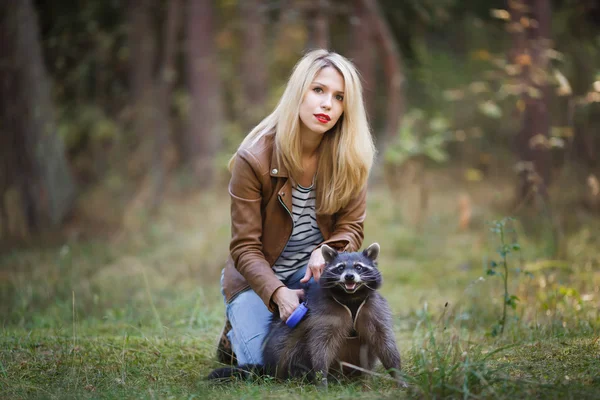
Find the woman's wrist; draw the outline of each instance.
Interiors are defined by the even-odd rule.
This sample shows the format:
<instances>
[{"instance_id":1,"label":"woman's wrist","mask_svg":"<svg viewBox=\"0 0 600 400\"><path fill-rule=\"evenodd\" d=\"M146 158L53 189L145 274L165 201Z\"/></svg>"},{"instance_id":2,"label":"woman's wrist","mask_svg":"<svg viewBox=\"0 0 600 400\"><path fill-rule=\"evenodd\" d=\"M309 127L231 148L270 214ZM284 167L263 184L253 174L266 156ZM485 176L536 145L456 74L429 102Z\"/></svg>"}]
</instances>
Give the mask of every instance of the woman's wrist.
<instances>
[{"instance_id":1,"label":"woman's wrist","mask_svg":"<svg viewBox=\"0 0 600 400\"><path fill-rule=\"evenodd\" d=\"M280 289L285 288L285 286L280 286L274 291L272 297L272 301L277 305L279 305L280 295L282 294Z\"/></svg>"}]
</instances>

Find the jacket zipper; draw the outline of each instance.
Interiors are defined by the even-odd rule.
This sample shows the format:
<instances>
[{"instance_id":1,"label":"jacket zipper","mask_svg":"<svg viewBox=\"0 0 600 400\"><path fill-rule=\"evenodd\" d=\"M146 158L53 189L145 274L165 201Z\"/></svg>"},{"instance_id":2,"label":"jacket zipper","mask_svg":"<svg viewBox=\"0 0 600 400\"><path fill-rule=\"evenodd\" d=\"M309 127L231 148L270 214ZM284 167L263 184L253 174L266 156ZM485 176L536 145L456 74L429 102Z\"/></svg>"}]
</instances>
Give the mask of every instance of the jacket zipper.
<instances>
[{"instance_id":1,"label":"jacket zipper","mask_svg":"<svg viewBox=\"0 0 600 400\"><path fill-rule=\"evenodd\" d=\"M292 233L294 228L295 223L294 222L292 213L290 211L282 200L281 196L278 192L278 199L281 204L286 210L292 221ZM281 251L278 256L275 260L273 266L279 258L284 251L291 238L291 233L285 245Z\"/></svg>"}]
</instances>

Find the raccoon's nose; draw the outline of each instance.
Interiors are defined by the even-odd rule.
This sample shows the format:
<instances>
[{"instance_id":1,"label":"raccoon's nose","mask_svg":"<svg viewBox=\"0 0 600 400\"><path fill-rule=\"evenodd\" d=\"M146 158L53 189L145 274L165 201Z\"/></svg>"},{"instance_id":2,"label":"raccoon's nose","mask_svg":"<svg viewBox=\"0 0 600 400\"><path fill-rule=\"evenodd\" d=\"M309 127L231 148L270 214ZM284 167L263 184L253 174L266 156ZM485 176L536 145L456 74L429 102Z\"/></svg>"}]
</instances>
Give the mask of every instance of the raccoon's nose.
<instances>
[{"instance_id":1,"label":"raccoon's nose","mask_svg":"<svg viewBox=\"0 0 600 400\"><path fill-rule=\"evenodd\" d=\"M345 281L347 281L351 282L355 281L355 276L352 274L346 274L345 279L344 277Z\"/></svg>"}]
</instances>

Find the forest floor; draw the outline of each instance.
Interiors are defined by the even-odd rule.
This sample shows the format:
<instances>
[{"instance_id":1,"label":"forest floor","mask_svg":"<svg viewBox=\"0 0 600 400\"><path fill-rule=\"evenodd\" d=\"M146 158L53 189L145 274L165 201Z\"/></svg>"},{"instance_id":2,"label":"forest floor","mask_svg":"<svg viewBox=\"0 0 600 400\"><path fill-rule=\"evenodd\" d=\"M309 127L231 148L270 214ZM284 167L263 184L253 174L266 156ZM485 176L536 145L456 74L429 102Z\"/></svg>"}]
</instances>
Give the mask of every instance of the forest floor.
<instances>
[{"instance_id":1,"label":"forest floor","mask_svg":"<svg viewBox=\"0 0 600 400\"><path fill-rule=\"evenodd\" d=\"M382 293L390 301L408 389L397 389L379 367L377 375L350 382L331 383L328 392L318 392L312 385L296 381L280 383L267 379L226 384L211 384L204 379L211 369L220 366L215 358L216 342L224 320L224 305L219 289L219 276L228 252L229 214L226 188L213 193L168 197L156 218L148 219L141 211L108 235L92 236L73 234L60 245L14 249L0 255L1 328L0 333L0 398L191 398L210 399L319 398L326 399L357 398L599 398L600 382L600 220L575 207L553 210L556 219L564 215L568 219L557 247L546 215L534 212L509 224L515 232L506 235L507 244L517 242L521 249L508 255L508 294L517 296L514 309L509 307L504 333L497 334L504 296L503 278L486 274L492 260L499 264L494 270L499 272L504 268L497 250L501 239L488 222L502 218L512 188L504 182L465 182L445 177L435 180L422 221L415 220L418 188L403 187L400 196L392 195L382 183L373 186L369 196L365 246L375 241L381 244L380 268L384 278ZM470 225L461 229L465 201L464 192L469 194ZM96 218L114 218L110 206L99 206Z\"/></svg>"}]
</instances>

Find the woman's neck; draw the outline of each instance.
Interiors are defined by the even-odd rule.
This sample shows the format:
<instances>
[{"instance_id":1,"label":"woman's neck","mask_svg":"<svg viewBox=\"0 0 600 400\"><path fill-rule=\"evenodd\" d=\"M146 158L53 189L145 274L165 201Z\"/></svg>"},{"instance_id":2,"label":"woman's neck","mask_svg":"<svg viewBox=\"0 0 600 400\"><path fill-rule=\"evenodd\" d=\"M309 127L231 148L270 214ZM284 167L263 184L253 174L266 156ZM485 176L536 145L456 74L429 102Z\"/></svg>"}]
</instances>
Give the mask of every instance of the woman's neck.
<instances>
[{"instance_id":1,"label":"woman's neck","mask_svg":"<svg viewBox=\"0 0 600 400\"><path fill-rule=\"evenodd\" d=\"M317 134L307 129L305 132L300 132L302 140L302 159L309 159L317 156L318 150L320 145L323 138L323 134Z\"/></svg>"}]
</instances>

